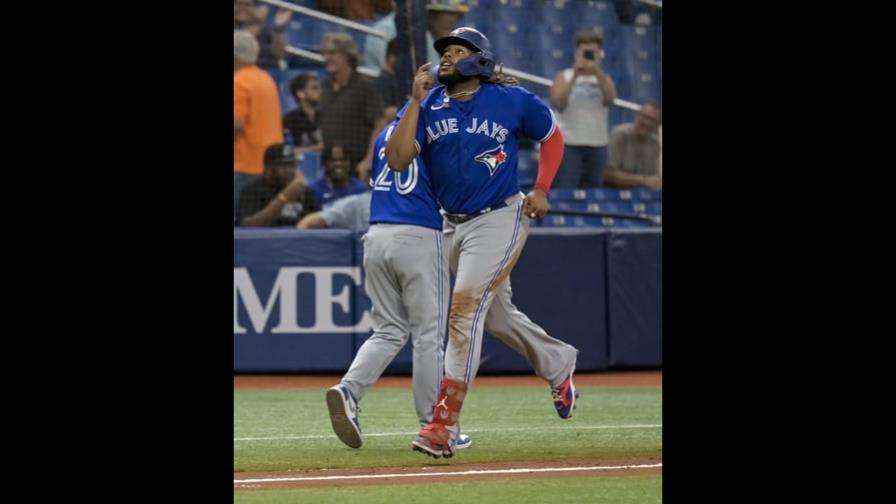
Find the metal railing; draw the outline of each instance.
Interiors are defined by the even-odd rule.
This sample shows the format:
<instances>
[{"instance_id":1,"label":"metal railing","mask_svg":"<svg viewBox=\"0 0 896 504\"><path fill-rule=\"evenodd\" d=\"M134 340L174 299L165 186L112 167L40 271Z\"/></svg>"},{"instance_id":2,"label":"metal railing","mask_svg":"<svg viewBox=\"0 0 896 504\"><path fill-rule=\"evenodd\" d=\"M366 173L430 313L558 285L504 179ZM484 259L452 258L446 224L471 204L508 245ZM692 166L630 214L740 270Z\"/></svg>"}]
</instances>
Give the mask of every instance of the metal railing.
<instances>
[{"instance_id":1,"label":"metal railing","mask_svg":"<svg viewBox=\"0 0 896 504\"><path fill-rule=\"evenodd\" d=\"M662 1L654 0L637 0L642 3L646 4L662 9Z\"/></svg>"},{"instance_id":2,"label":"metal railing","mask_svg":"<svg viewBox=\"0 0 896 504\"><path fill-rule=\"evenodd\" d=\"M318 62L323 62L324 58L318 53L291 46L286 46L286 52L297 56ZM371 69L370 67L359 66L355 69L358 73L372 77L377 77L378 73L375 69Z\"/></svg>"}]
</instances>

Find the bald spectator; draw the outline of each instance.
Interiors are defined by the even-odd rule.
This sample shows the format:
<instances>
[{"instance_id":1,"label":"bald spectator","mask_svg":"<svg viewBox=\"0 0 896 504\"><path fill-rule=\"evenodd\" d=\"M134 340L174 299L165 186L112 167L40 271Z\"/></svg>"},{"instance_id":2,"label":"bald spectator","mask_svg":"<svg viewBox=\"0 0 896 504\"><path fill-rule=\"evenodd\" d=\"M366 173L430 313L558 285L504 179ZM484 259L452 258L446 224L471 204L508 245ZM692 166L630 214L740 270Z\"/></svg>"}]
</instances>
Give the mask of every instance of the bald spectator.
<instances>
[{"instance_id":1,"label":"bald spectator","mask_svg":"<svg viewBox=\"0 0 896 504\"><path fill-rule=\"evenodd\" d=\"M637 115L634 123L621 124L611 130L609 142L609 159L604 181L607 185L617 187L637 187L642 186L657 190L663 189L660 169L661 147L658 131L661 124L661 110L658 104L646 101Z\"/></svg>"},{"instance_id":2,"label":"bald spectator","mask_svg":"<svg viewBox=\"0 0 896 504\"><path fill-rule=\"evenodd\" d=\"M269 74L256 65L259 51L258 42L250 32L242 30L234 30L234 205L236 203L240 190L254 180L260 177L264 170L263 160L265 149L270 145L283 142L283 137L279 97L276 85Z\"/></svg>"}]
</instances>

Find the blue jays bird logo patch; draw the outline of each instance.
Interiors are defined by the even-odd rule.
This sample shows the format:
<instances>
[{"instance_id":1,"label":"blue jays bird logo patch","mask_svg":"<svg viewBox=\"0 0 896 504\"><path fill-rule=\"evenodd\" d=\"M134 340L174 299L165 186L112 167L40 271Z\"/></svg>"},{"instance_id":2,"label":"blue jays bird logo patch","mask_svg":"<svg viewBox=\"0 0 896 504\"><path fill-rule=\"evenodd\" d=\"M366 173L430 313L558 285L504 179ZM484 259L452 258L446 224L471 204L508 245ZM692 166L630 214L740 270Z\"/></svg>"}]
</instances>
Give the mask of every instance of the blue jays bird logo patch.
<instances>
[{"instance_id":1,"label":"blue jays bird logo patch","mask_svg":"<svg viewBox=\"0 0 896 504\"><path fill-rule=\"evenodd\" d=\"M507 156L504 151L503 146L499 144L497 148L490 149L482 153L475 157L475 161L481 162L487 165L491 174L493 176L498 166L506 161Z\"/></svg>"}]
</instances>

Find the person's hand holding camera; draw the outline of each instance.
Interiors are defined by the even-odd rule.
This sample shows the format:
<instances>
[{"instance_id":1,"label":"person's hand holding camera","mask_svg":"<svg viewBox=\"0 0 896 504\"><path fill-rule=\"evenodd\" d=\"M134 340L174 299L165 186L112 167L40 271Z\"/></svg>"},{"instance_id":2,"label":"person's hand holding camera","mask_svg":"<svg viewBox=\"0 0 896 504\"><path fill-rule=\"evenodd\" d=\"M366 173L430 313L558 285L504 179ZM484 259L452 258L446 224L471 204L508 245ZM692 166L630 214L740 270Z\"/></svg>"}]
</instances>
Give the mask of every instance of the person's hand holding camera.
<instances>
[{"instance_id":1,"label":"person's hand holding camera","mask_svg":"<svg viewBox=\"0 0 896 504\"><path fill-rule=\"evenodd\" d=\"M594 50L583 50L584 61L583 64L584 71L581 73L585 74L596 75L600 69L600 65L602 61L602 53Z\"/></svg>"},{"instance_id":2,"label":"person's hand holding camera","mask_svg":"<svg viewBox=\"0 0 896 504\"><path fill-rule=\"evenodd\" d=\"M577 54L574 69L574 79L579 76L584 75L597 75L600 70L600 64L602 60L602 52L590 49L586 49Z\"/></svg>"}]
</instances>

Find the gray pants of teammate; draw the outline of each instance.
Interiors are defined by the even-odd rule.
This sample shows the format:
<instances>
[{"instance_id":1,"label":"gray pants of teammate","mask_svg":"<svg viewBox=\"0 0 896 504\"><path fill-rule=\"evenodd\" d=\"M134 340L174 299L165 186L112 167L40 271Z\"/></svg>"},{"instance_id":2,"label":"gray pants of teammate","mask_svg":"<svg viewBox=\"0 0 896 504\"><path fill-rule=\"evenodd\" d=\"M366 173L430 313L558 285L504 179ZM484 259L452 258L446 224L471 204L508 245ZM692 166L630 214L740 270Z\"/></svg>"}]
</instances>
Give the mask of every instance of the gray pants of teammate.
<instances>
[{"instance_id":1,"label":"gray pants of teammate","mask_svg":"<svg viewBox=\"0 0 896 504\"><path fill-rule=\"evenodd\" d=\"M443 345L450 290L447 256L441 231L414 225L376 224L363 236L365 279L365 290L372 302L371 316L374 324L374 333L361 347L342 381L359 401L410 338L413 346L413 392L416 411L421 424L431 421L432 410L443 374Z\"/></svg>"},{"instance_id":2,"label":"gray pants of teammate","mask_svg":"<svg viewBox=\"0 0 896 504\"><path fill-rule=\"evenodd\" d=\"M448 378L471 384L478 371L484 329L527 359L536 373L552 386L558 385L566 378L575 362L577 351L574 347L550 336L512 304L509 276L521 253L528 235L529 219L522 214L522 195L515 195L507 200L508 205L457 225L445 219L444 230L452 269L456 274L449 323L449 338L445 355L445 373Z\"/></svg>"}]
</instances>

